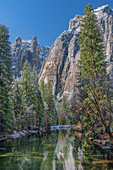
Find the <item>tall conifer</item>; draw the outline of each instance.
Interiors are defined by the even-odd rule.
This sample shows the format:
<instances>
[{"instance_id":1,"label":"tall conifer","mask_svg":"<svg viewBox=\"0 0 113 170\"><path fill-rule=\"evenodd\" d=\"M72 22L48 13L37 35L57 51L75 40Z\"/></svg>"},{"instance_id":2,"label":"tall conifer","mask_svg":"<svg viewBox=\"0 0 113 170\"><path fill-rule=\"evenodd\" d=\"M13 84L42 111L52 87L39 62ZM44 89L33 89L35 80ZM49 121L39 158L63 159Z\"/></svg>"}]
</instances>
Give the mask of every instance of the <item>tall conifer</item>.
<instances>
[{"instance_id":1,"label":"tall conifer","mask_svg":"<svg viewBox=\"0 0 113 170\"><path fill-rule=\"evenodd\" d=\"M32 87L32 82L31 73L31 69L30 62L29 64L27 60L26 60L23 67L23 73L21 77L21 83L20 81L22 92L22 98L24 109L26 120L26 125L32 124L33 118L32 112L34 105L33 106L34 102L34 97Z\"/></svg>"},{"instance_id":2,"label":"tall conifer","mask_svg":"<svg viewBox=\"0 0 113 170\"><path fill-rule=\"evenodd\" d=\"M95 77L101 73L101 74L106 72L106 64L104 60L105 58L103 54L102 38L101 37L98 22L95 14L94 14L92 6L89 3L85 8L84 12L84 16L82 19L82 21L80 33L80 66L81 76L91 78L91 77Z\"/></svg>"},{"instance_id":3,"label":"tall conifer","mask_svg":"<svg viewBox=\"0 0 113 170\"><path fill-rule=\"evenodd\" d=\"M8 30L5 25L0 25L0 129L1 133L3 131L9 130L7 129L10 128L12 123L12 114L10 105L9 94L10 89L11 85L12 78L11 71L11 55L9 39L9 34Z\"/></svg>"},{"instance_id":4,"label":"tall conifer","mask_svg":"<svg viewBox=\"0 0 113 170\"><path fill-rule=\"evenodd\" d=\"M103 52L102 39L100 33L98 22L95 14L94 14L92 6L89 3L85 8L84 12L84 16L82 20L81 28L80 33L80 64L79 66L81 75L80 78L81 82L80 95L82 100L83 112L83 119L84 127L86 127L86 130L90 130L94 131L94 130L98 132L98 128L104 127L107 133L111 136L112 136L111 131L110 133L111 116L111 112L109 92L107 88L107 80L106 69L107 65L105 61L105 57Z\"/></svg>"},{"instance_id":5,"label":"tall conifer","mask_svg":"<svg viewBox=\"0 0 113 170\"><path fill-rule=\"evenodd\" d=\"M32 73L32 89L34 96L34 113L35 121L34 121L36 125L41 126L43 126L44 116L44 107L42 99L40 90L39 89L38 81L38 77L35 67L35 65L34 65Z\"/></svg>"},{"instance_id":6,"label":"tall conifer","mask_svg":"<svg viewBox=\"0 0 113 170\"><path fill-rule=\"evenodd\" d=\"M24 126L25 122L24 117L24 112L23 108L22 97L20 91L19 84L18 86L18 82L16 79L12 88L12 104L14 115L14 129L17 130L22 130Z\"/></svg>"},{"instance_id":7,"label":"tall conifer","mask_svg":"<svg viewBox=\"0 0 113 170\"><path fill-rule=\"evenodd\" d=\"M45 99L47 106L47 111L46 109L47 114L47 118L48 124L53 125L54 124L55 112L55 107L53 95L51 86L50 81L48 81L46 89L46 94Z\"/></svg>"}]
</instances>

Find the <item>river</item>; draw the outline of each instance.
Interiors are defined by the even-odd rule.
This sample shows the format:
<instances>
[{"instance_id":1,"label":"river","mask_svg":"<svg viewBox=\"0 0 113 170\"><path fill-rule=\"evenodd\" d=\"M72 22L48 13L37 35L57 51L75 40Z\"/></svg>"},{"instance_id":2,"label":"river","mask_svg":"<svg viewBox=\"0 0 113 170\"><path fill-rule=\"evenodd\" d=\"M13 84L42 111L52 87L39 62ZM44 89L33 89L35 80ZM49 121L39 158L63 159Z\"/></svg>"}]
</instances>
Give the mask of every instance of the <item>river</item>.
<instances>
[{"instance_id":1,"label":"river","mask_svg":"<svg viewBox=\"0 0 113 170\"><path fill-rule=\"evenodd\" d=\"M91 170L112 170L113 168L113 154L109 152L105 152L100 150L92 144L90 143L83 137L81 133L78 133L74 131L68 130L58 130L56 131L52 131L51 133L47 134L28 136L30 137L24 137L20 139L10 139L0 142L0 170Z\"/></svg>"}]
</instances>

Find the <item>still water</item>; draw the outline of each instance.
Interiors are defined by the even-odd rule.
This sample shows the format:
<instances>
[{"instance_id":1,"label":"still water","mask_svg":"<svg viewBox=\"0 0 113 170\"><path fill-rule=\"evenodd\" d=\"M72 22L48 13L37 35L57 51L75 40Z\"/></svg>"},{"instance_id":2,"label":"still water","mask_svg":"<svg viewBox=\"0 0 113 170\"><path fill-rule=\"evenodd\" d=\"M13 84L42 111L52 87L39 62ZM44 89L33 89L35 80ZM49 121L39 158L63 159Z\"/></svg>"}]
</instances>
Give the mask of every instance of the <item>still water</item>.
<instances>
[{"instance_id":1,"label":"still water","mask_svg":"<svg viewBox=\"0 0 113 170\"><path fill-rule=\"evenodd\" d=\"M73 131L65 130L62 130L58 131L52 131L51 133L38 136L32 136L19 139L8 140L0 143L0 170L112 170L113 168L113 157L112 153L108 153L101 151L92 144L88 143L85 138L82 137L82 134Z\"/></svg>"}]
</instances>

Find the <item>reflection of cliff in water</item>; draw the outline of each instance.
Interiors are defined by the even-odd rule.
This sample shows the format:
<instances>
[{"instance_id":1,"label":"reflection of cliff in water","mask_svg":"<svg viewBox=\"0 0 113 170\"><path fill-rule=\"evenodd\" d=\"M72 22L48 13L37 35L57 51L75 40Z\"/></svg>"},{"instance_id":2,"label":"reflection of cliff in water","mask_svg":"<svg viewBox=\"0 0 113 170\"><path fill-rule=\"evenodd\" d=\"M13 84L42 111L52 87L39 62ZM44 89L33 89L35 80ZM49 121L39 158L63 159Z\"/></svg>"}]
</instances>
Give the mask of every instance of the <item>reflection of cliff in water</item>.
<instances>
[{"instance_id":1,"label":"reflection of cliff in water","mask_svg":"<svg viewBox=\"0 0 113 170\"><path fill-rule=\"evenodd\" d=\"M79 170L100 169L98 170L105 169L112 169L113 165L113 157L111 153L103 152L101 151L92 144L87 141L81 134L74 131L62 130L58 131L52 131L52 132L48 134L44 134L37 136L31 136L16 140L16 139L11 140L9 139L5 141L0 143L0 148L7 148L3 150L0 150L0 170L4 169L7 170L11 169L12 170L18 169L19 170L73 170Z\"/></svg>"},{"instance_id":2,"label":"reflection of cliff in water","mask_svg":"<svg viewBox=\"0 0 113 170\"><path fill-rule=\"evenodd\" d=\"M83 153L81 148L80 145L77 147L75 147L76 141L75 142L75 138L74 134L73 136L68 133L64 131L60 131L59 134L57 146L55 152L55 160L53 162L53 170L77 170L75 169L81 170L83 169L82 164L83 157Z\"/></svg>"}]
</instances>

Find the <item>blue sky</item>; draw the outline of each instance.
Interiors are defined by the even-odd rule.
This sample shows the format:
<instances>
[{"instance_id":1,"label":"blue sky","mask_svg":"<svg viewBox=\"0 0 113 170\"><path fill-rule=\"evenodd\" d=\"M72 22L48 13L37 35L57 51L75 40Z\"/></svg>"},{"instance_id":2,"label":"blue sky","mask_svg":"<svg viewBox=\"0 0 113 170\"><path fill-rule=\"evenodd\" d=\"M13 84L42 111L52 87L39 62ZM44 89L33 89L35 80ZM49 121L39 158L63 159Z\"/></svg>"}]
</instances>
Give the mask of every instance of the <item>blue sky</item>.
<instances>
[{"instance_id":1,"label":"blue sky","mask_svg":"<svg viewBox=\"0 0 113 170\"><path fill-rule=\"evenodd\" d=\"M70 19L74 17L75 15L79 14L83 15L83 11L85 7L88 3L92 4L92 6L94 9L100 6L108 4L110 5L113 10L113 0L0 0L0 24L4 24L9 28L10 36L10 40L12 44L19 35L22 39L29 40L27 39L32 39L33 36L36 35L39 43L43 45L46 45L51 46L52 44L56 39L63 31L68 29L68 24Z\"/></svg>"}]
</instances>

